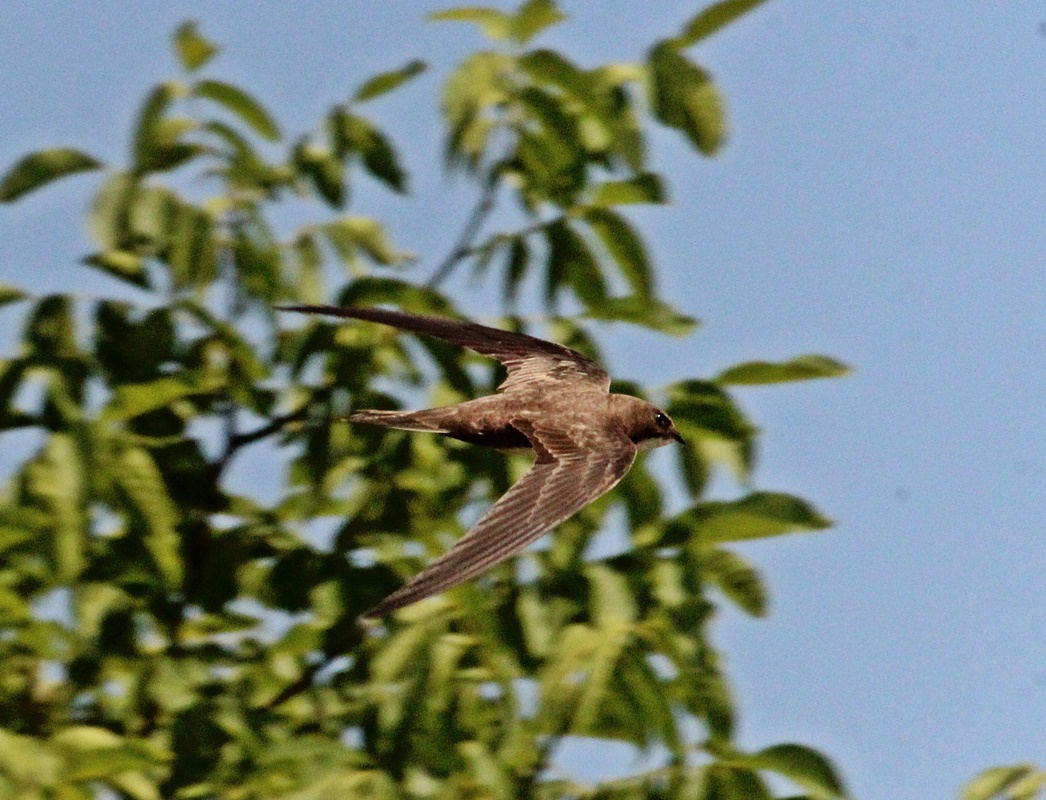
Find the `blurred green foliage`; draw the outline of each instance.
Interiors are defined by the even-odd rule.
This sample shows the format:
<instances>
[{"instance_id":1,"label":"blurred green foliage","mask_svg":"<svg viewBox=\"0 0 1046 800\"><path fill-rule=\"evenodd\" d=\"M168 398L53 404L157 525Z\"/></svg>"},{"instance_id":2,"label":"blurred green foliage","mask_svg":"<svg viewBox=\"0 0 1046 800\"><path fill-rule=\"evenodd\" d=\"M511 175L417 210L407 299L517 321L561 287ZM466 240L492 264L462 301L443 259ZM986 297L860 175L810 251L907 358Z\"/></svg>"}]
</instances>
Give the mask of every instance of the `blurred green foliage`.
<instances>
[{"instance_id":1,"label":"blurred green foliage","mask_svg":"<svg viewBox=\"0 0 1046 800\"><path fill-rule=\"evenodd\" d=\"M560 798L772 798L783 784L812 798L842 797L845 789L828 759L806 746L784 743L745 753L734 741L735 702L708 629L720 602L758 616L768 609L760 573L728 545L733 541L825 528L830 522L804 500L771 491L716 502L702 497L711 471L726 466L748 487L756 432L727 387L836 376L846 367L822 355L739 365L712 379L681 379L659 397L690 444L678 450L677 475L654 475L641 460L619 487L558 528L550 545L364 632L355 618L465 530L463 519L507 488L526 462L433 437L349 426L343 420L354 407L400 407L429 384L433 404L489 392L497 380L494 368L438 341L416 341L379 326L279 319L270 309L277 302L387 303L415 312L456 313L440 286L461 267L501 286L504 327L528 327L514 312L521 287L539 285L548 319L541 334L599 356L587 319L640 325L672 335L688 334L696 322L658 295L654 257L628 215L630 205L667 202L667 181L650 169L647 147L651 126L668 125L703 156L719 151L726 132L724 100L687 49L761 2L726 0L701 11L637 62L581 68L562 53L534 45L543 30L566 19L552 0L529 0L513 13L471 6L433 14L433 22L474 22L490 44L464 59L442 82L446 167L473 182L477 206L452 250L425 281L379 220L351 213L354 186L365 175L394 193L408 193L409 175L391 136L368 119L363 108L391 91L408 91L426 65L418 60L364 81L307 136L288 144L266 107L244 89L205 75L220 50L188 22L172 38L181 74L149 91L131 133L129 164L112 166L71 148L33 153L12 166L0 182L0 199L9 202L67 175L94 170L101 176L87 219L95 248L83 263L137 290L137 300L78 301L0 286L0 303L27 303L21 350L0 363L0 434L34 432L40 447L8 480L0 510L0 798ZM556 757L559 745L573 735L635 745L655 766L625 779L582 785ZM285 470L284 493L274 498L235 492L228 468L249 456ZM632 546L617 555L588 559L586 545L621 510ZM282 236L272 221L276 209L319 201L329 215ZM688 495L685 511L669 514L663 496L673 481ZM516 226L494 227L491 210L514 201Z\"/></svg>"}]
</instances>

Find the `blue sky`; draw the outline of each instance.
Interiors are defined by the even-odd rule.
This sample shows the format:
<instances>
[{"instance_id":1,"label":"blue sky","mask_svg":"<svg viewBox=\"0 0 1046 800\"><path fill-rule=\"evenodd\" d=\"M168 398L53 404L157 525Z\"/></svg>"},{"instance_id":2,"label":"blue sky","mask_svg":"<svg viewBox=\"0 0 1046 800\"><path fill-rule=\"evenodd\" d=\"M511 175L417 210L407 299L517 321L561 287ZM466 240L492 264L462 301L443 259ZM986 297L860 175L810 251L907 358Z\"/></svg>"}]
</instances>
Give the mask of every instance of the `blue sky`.
<instances>
[{"instance_id":1,"label":"blue sky","mask_svg":"<svg viewBox=\"0 0 1046 800\"><path fill-rule=\"evenodd\" d=\"M607 337L611 370L656 386L683 377L706 376L742 360L824 351L856 367L847 379L738 392L741 401L762 430L757 486L802 494L839 523L829 533L750 543L742 549L763 571L772 590L772 615L758 622L727 614L716 632L738 690L742 742L751 747L793 740L820 747L837 761L856 796L868 799L947 797L984 766L1030 759L1046 766L1046 317L1046 114L1046 8L1025 1L833 3L774 0L693 53L717 78L729 102L732 136L719 159L699 160L667 132L654 140L657 164L669 177L675 203L636 215L654 248L665 295L706 324L691 338L673 341L626 329ZM425 255L427 275L466 216L468 194L440 175L433 89L449 64L481 42L467 27L423 24L421 15L444 4L335 2L300 4L214 1L157 4L33 2L0 8L0 160L5 166L27 150L66 143L120 161L130 121L147 86L175 72L166 41L177 23L191 17L226 48L214 75L246 86L275 111L287 134L295 135L370 74L422 56L435 66L413 91L375 105L371 112L394 132L414 176L415 199L364 196L362 211L388 219L398 243ZM0 280L42 290L76 288L85 297L111 288L75 263L88 247L81 223L90 177L0 208ZM544 40L584 62L635 59L656 36L670 32L700 6L667 0L656 4L564 2L573 19ZM480 317L461 281L463 311Z\"/></svg>"}]
</instances>

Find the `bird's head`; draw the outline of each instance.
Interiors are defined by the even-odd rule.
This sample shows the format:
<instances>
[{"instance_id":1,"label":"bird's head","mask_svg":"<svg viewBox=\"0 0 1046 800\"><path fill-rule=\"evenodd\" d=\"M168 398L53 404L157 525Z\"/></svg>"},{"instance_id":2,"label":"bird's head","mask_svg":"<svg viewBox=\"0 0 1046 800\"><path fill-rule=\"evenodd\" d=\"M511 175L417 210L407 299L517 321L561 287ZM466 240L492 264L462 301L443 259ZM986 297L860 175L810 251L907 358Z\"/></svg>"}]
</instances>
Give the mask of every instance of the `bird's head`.
<instances>
[{"instance_id":1,"label":"bird's head","mask_svg":"<svg viewBox=\"0 0 1046 800\"><path fill-rule=\"evenodd\" d=\"M671 419L666 413L656 406L640 399L624 395L610 395L614 398L622 398L615 403L624 406L622 410L627 421L626 425L628 434L632 441L643 449L658 447L676 442L686 444Z\"/></svg>"}]
</instances>

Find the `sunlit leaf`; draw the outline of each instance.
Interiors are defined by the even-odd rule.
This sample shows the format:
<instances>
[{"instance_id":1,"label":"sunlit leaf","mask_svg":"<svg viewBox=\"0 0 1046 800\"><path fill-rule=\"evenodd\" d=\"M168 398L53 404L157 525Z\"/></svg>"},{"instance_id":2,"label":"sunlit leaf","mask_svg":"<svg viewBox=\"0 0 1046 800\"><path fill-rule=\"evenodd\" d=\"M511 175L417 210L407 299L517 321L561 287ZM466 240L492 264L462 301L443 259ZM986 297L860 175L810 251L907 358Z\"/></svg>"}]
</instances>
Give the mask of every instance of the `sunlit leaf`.
<instances>
[{"instance_id":1,"label":"sunlit leaf","mask_svg":"<svg viewBox=\"0 0 1046 800\"><path fill-rule=\"evenodd\" d=\"M376 220L363 217L344 217L322 226L324 231L337 251L347 263L353 264L360 250L376 263L389 266L401 263L411 256L406 253L395 250L382 224Z\"/></svg>"},{"instance_id":2,"label":"sunlit leaf","mask_svg":"<svg viewBox=\"0 0 1046 800\"><path fill-rule=\"evenodd\" d=\"M792 532L823 530L833 523L801 498L781 493L756 492L735 501L709 501L701 503L673 518L666 526L665 543L680 543L694 537L704 544L772 537Z\"/></svg>"},{"instance_id":3,"label":"sunlit leaf","mask_svg":"<svg viewBox=\"0 0 1046 800\"><path fill-rule=\"evenodd\" d=\"M102 252L123 250L127 242L130 219L130 208L138 183L130 173L117 172L112 174L95 195L88 219L88 226L93 239Z\"/></svg>"},{"instance_id":4,"label":"sunlit leaf","mask_svg":"<svg viewBox=\"0 0 1046 800\"><path fill-rule=\"evenodd\" d=\"M766 0L721 0L696 14L685 26L679 40L685 46L689 46L709 36L757 6L761 5Z\"/></svg>"},{"instance_id":5,"label":"sunlit leaf","mask_svg":"<svg viewBox=\"0 0 1046 800\"><path fill-rule=\"evenodd\" d=\"M142 288L149 288L149 281L144 259L132 253L120 250L110 250L89 255L82 259L83 263L96 268L120 280Z\"/></svg>"},{"instance_id":6,"label":"sunlit leaf","mask_svg":"<svg viewBox=\"0 0 1046 800\"><path fill-rule=\"evenodd\" d=\"M1038 800L1046 783L1046 771L1038 768L1031 764L1019 764L1011 766L998 766L983 771L963 787L962 800Z\"/></svg>"},{"instance_id":7,"label":"sunlit leaf","mask_svg":"<svg viewBox=\"0 0 1046 800\"><path fill-rule=\"evenodd\" d=\"M281 135L277 124L265 107L243 90L231 84L213 80L204 80L195 85L192 92L197 96L207 98L221 105L248 125L261 136L270 141L278 141Z\"/></svg>"},{"instance_id":8,"label":"sunlit leaf","mask_svg":"<svg viewBox=\"0 0 1046 800\"><path fill-rule=\"evenodd\" d=\"M9 202L49 183L65 176L99 168L102 163L76 149L59 148L36 152L20 159L0 180L0 202Z\"/></svg>"},{"instance_id":9,"label":"sunlit leaf","mask_svg":"<svg viewBox=\"0 0 1046 800\"><path fill-rule=\"evenodd\" d=\"M190 72L195 71L208 63L220 49L209 40L198 32L198 23L194 21L188 21L181 24L174 33L173 40L175 49L183 68Z\"/></svg>"},{"instance_id":10,"label":"sunlit leaf","mask_svg":"<svg viewBox=\"0 0 1046 800\"><path fill-rule=\"evenodd\" d=\"M590 616L598 627L605 628L624 622L631 622L636 619L637 608L626 577L602 564L595 563L586 565L584 574L590 585L590 595L591 603Z\"/></svg>"},{"instance_id":11,"label":"sunlit leaf","mask_svg":"<svg viewBox=\"0 0 1046 800\"><path fill-rule=\"evenodd\" d=\"M404 66L396 70L381 73L367 80L353 95L353 102L363 102L369 100L396 89L403 84L426 70L428 64L419 60L412 60Z\"/></svg>"},{"instance_id":12,"label":"sunlit leaf","mask_svg":"<svg viewBox=\"0 0 1046 800\"><path fill-rule=\"evenodd\" d=\"M754 385L842 376L848 373L850 368L838 360L822 355L802 355L784 362L753 361L737 365L721 372L716 381L723 384Z\"/></svg>"},{"instance_id":13,"label":"sunlit leaf","mask_svg":"<svg viewBox=\"0 0 1046 800\"><path fill-rule=\"evenodd\" d=\"M145 384L127 384L118 388L103 413L109 419L126 420L156 409L168 407L172 402L199 392L198 388L180 378L166 377Z\"/></svg>"},{"instance_id":14,"label":"sunlit leaf","mask_svg":"<svg viewBox=\"0 0 1046 800\"><path fill-rule=\"evenodd\" d=\"M84 568L87 541L84 510L85 496L84 465L81 460L81 455L72 436L56 433L51 436L41 454L26 465L24 477L26 488L38 504L50 517L50 534L51 554L56 576L61 583L73 580Z\"/></svg>"},{"instance_id":15,"label":"sunlit leaf","mask_svg":"<svg viewBox=\"0 0 1046 800\"><path fill-rule=\"evenodd\" d=\"M457 21L474 23L490 38L496 40L508 38L513 28L513 17L495 9L475 6L455 8L428 14L426 18L430 21Z\"/></svg>"},{"instance_id":16,"label":"sunlit leaf","mask_svg":"<svg viewBox=\"0 0 1046 800\"><path fill-rule=\"evenodd\" d=\"M566 16L558 9L554 0L527 0L517 12L509 27L509 33L512 39L522 44L529 42L534 36L543 30L564 20Z\"/></svg>"},{"instance_id":17,"label":"sunlit leaf","mask_svg":"<svg viewBox=\"0 0 1046 800\"><path fill-rule=\"evenodd\" d=\"M846 797L846 791L831 762L819 752L803 745L793 744L779 744L759 751L747 757L746 762L757 769L773 771L788 778L810 793L811 797L827 799Z\"/></svg>"},{"instance_id":18,"label":"sunlit leaf","mask_svg":"<svg viewBox=\"0 0 1046 800\"><path fill-rule=\"evenodd\" d=\"M598 184L589 202L593 205L603 207L627 204L645 203L667 203L667 195L661 177L655 173L644 173L631 179L608 181Z\"/></svg>"}]
</instances>

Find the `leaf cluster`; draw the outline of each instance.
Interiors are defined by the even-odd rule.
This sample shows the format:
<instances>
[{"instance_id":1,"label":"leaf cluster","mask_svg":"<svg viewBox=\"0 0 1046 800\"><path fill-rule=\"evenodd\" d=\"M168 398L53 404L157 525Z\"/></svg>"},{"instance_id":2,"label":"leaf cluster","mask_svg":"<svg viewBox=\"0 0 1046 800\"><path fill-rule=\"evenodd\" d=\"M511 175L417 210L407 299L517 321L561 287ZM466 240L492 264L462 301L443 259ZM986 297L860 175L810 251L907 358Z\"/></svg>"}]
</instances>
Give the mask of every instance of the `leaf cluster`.
<instances>
[{"instance_id":1,"label":"leaf cluster","mask_svg":"<svg viewBox=\"0 0 1046 800\"><path fill-rule=\"evenodd\" d=\"M220 50L188 22L172 41L183 72L149 91L132 128L127 164L109 166L75 149L54 149L25 156L0 179L0 199L10 202L60 178L91 170L102 173L87 219L95 247L83 262L135 293L136 301L33 295L4 286L0 302L28 304L19 349L0 364L0 436L26 436L34 452L9 476L0 507L0 797L126 798L511 797L773 797L767 773L788 778L806 797L840 797L845 789L828 759L806 746L785 743L746 753L735 744L735 699L708 628L723 601L757 617L768 612L768 592L758 572L729 543L827 527L830 522L802 498L749 488L757 431L730 393L730 386L837 376L846 367L822 355L738 365L713 378L680 380L658 396L689 442L668 478L641 460L618 488L558 528L550 544L365 632L356 617L443 549L528 466L523 460L425 436L349 427L343 420L355 408L397 408L417 399L448 404L491 391L498 373L439 341L410 339L378 326L278 320L270 308L283 300L391 305L418 312L456 314L440 284L462 263L481 275L498 262L507 313L522 286L542 282L550 337L598 357L587 320L626 322L680 335L694 323L657 295L654 263L626 208L667 201L667 182L646 163L650 125L677 128L700 154L713 154L724 140L723 104L710 77L686 49L759 3L727 0L701 12L637 63L581 68L559 52L530 46L541 30L565 19L551 0L529 0L514 12L464 7L434 15L435 20L475 22L493 43L450 72L443 85L446 165L473 180L479 197L473 218L429 281L421 282L381 221L352 210L360 180L404 194L410 182L392 139L360 110L426 70L419 60L366 80L305 136L286 142L274 116L246 90L203 74ZM655 757L660 767L591 787L562 776L556 746L571 735L623 742ZM302 202L325 209L323 218L282 234L272 220L278 210ZM283 474L275 498L233 479L245 461ZM719 466L731 470L747 493L732 499L707 499L708 476ZM589 544L622 529L628 546L596 557ZM502 228L490 211L507 194L518 213ZM684 488L685 508L674 511L665 498L672 479ZM522 331L525 322L508 312L498 323ZM580 313L561 315L563 295Z\"/></svg>"}]
</instances>

